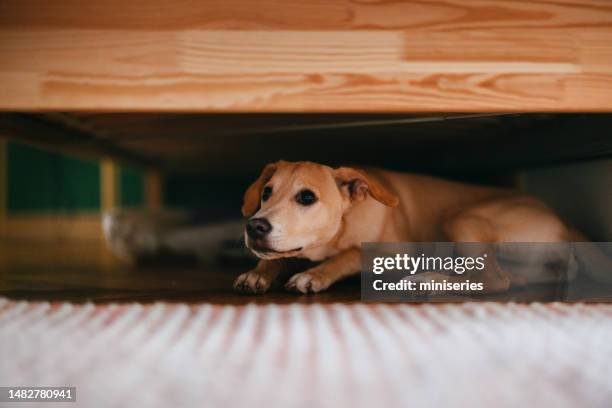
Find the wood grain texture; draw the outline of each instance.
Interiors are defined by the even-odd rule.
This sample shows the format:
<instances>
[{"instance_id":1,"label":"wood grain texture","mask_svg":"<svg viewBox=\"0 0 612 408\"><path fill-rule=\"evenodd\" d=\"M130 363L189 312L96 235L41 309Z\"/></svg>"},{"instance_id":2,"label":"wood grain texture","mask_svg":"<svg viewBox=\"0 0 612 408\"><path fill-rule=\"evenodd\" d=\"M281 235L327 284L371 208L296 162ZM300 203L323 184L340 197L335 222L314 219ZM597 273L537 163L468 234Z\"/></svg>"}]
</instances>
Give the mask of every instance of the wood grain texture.
<instances>
[{"instance_id":1,"label":"wood grain texture","mask_svg":"<svg viewBox=\"0 0 612 408\"><path fill-rule=\"evenodd\" d=\"M62 0L51 2L5 0L0 7L0 110L18 110L239 111L325 112L329 111L388 112L545 111L612 111L612 4L604 0L536 1L451 0L447 1L351 1L339 0L298 2L192 1L81 2Z\"/></svg>"}]
</instances>

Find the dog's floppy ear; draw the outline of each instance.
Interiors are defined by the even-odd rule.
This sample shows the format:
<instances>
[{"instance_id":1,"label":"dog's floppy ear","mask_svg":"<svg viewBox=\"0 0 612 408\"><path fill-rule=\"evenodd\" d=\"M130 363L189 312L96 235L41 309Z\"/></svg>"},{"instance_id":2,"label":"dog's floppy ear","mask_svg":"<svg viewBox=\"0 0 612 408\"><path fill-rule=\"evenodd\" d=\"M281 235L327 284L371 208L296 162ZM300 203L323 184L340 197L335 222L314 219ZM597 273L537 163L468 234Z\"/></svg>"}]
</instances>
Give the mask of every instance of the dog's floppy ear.
<instances>
[{"instance_id":1,"label":"dog's floppy ear","mask_svg":"<svg viewBox=\"0 0 612 408\"><path fill-rule=\"evenodd\" d=\"M270 180L277 168L277 163L270 163L264 167L258 179L248 187L244 195L242 208L241 210L244 217L249 217L256 213L259 208L262 190L265 184Z\"/></svg>"},{"instance_id":2,"label":"dog's floppy ear","mask_svg":"<svg viewBox=\"0 0 612 408\"><path fill-rule=\"evenodd\" d=\"M351 200L361 201L365 199L368 194L381 203L390 207L396 207L399 203L399 199L396 194L390 191L375 180L367 175L366 171L347 167L341 167L334 170L334 176L341 191L349 196Z\"/></svg>"}]
</instances>

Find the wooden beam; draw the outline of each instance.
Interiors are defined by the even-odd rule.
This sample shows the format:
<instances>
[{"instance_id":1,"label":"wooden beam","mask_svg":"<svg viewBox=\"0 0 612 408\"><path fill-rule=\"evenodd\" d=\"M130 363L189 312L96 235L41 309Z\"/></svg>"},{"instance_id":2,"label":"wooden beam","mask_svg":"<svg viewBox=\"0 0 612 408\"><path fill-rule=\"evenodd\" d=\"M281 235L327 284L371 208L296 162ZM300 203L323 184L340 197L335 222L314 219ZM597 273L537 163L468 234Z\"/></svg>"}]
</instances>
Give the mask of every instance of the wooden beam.
<instances>
[{"instance_id":1,"label":"wooden beam","mask_svg":"<svg viewBox=\"0 0 612 408\"><path fill-rule=\"evenodd\" d=\"M113 159L109 158L105 158L100 162L101 170L100 174L101 178L100 182L101 194L101 210L103 213L114 209L120 205L120 190L118 185L119 179L119 167Z\"/></svg>"},{"instance_id":2,"label":"wooden beam","mask_svg":"<svg viewBox=\"0 0 612 408\"><path fill-rule=\"evenodd\" d=\"M605 0L572 0L563 2L474 0L365 2L337 0L295 2L193 1L150 0L145 7L116 0L92 3L57 0L52 5L34 0L5 0L0 9L0 110L80 110L173 111L398 112L612 111L612 5Z\"/></svg>"}]
</instances>

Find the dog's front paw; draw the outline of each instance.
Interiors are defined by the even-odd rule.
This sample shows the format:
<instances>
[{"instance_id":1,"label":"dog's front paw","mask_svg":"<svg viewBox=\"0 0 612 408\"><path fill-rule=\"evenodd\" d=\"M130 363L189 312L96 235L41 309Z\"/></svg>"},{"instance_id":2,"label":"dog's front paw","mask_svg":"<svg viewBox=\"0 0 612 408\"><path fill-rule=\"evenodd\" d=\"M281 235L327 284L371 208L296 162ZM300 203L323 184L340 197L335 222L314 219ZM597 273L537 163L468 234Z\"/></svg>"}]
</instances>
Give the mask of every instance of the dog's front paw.
<instances>
[{"instance_id":1,"label":"dog's front paw","mask_svg":"<svg viewBox=\"0 0 612 408\"><path fill-rule=\"evenodd\" d=\"M308 293L316 293L327 289L331 283L326 279L322 273L315 271L307 271L293 275L285 285L285 289L300 292L305 294Z\"/></svg>"},{"instance_id":2,"label":"dog's front paw","mask_svg":"<svg viewBox=\"0 0 612 408\"><path fill-rule=\"evenodd\" d=\"M261 294L266 292L270 287L272 283L271 279L255 271L249 271L238 276L233 285L235 291L242 293Z\"/></svg>"}]
</instances>

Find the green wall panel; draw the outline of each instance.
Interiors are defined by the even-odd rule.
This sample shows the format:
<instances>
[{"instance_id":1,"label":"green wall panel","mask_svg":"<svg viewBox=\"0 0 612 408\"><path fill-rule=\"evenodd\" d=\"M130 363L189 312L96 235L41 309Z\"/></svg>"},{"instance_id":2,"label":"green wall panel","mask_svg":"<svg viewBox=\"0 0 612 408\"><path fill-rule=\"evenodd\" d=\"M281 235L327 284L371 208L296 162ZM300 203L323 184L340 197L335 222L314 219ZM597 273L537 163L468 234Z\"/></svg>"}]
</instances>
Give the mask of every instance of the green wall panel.
<instances>
[{"instance_id":1,"label":"green wall panel","mask_svg":"<svg viewBox=\"0 0 612 408\"><path fill-rule=\"evenodd\" d=\"M245 189L254 181L252 177L243 178L228 173L225 177L178 173L165 174L164 183L164 206L192 210L198 221L216 221L227 218L238 218L242 216L240 210Z\"/></svg>"},{"instance_id":2,"label":"green wall panel","mask_svg":"<svg viewBox=\"0 0 612 408\"><path fill-rule=\"evenodd\" d=\"M133 207L142 206L144 203L144 177L143 172L133 168L127 167L121 167L119 174L120 204L123 207Z\"/></svg>"},{"instance_id":3,"label":"green wall panel","mask_svg":"<svg viewBox=\"0 0 612 408\"><path fill-rule=\"evenodd\" d=\"M7 205L9 213L28 212L96 211L100 209L100 166L96 161L84 160L16 143L8 143L7 150L8 172L8 199Z\"/></svg>"}]
</instances>

